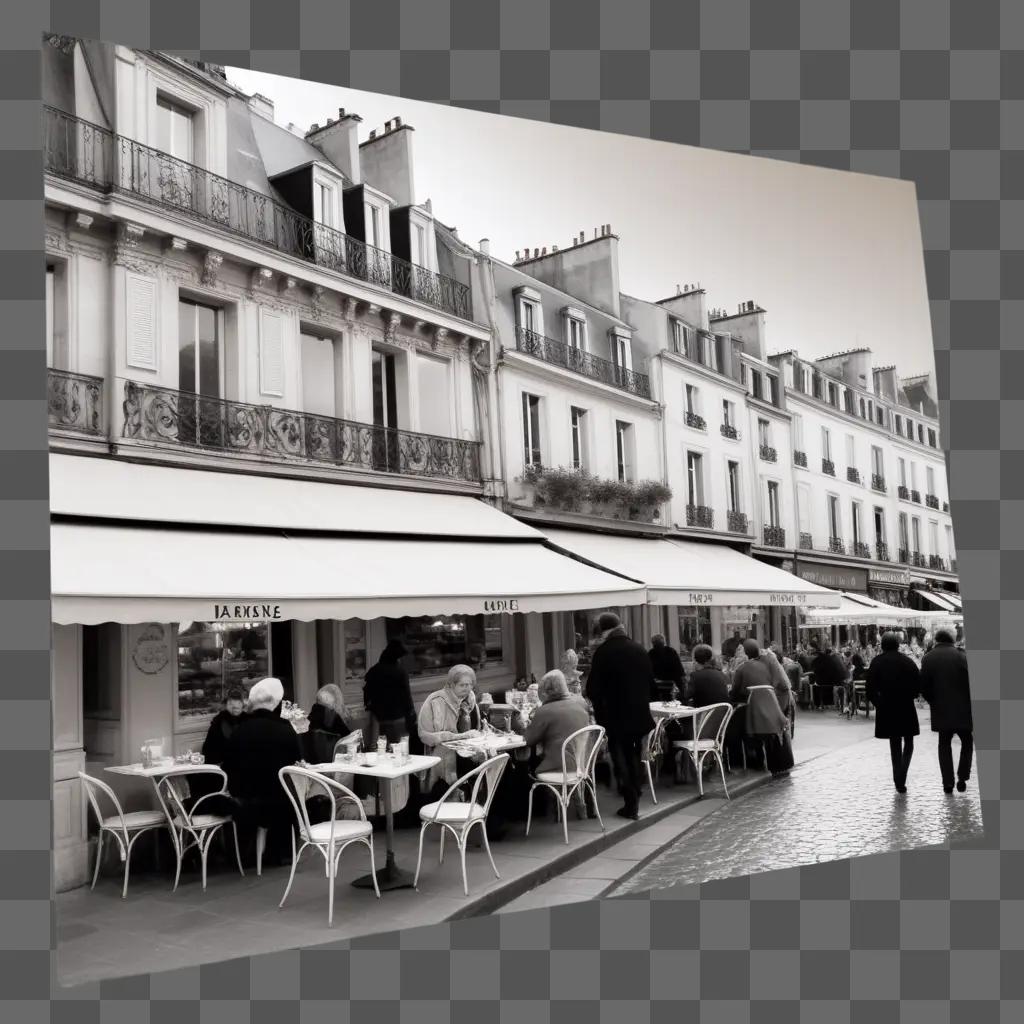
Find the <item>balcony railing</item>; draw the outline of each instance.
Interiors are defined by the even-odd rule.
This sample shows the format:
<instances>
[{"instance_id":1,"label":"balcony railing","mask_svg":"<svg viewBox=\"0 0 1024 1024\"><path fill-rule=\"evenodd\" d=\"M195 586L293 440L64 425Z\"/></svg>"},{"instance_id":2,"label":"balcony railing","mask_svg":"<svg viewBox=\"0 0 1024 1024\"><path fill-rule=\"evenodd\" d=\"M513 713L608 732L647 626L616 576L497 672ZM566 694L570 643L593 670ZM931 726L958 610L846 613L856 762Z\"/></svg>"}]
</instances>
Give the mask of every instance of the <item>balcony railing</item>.
<instances>
[{"instance_id":1,"label":"balcony railing","mask_svg":"<svg viewBox=\"0 0 1024 1024\"><path fill-rule=\"evenodd\" d=\"M292 256L416 300L464 319L472 319L471 292L467 285L397 257L304 216L267 195L51 107L44 108L44 159L46 171L106 191L123 191Z\"/></svg>"},{"instance_id":2,"label":"balcony railing","mask_svg":"<svg viewBox=\"0 0 1024 1024\"><path fill-rule=\"evenodd\" d=\"M839 537L829 537L828 552L842 555L846 553L846 549L844 541Z\"/></svg>"},{"instance_id":3,"label":"balcony railing","mask_svg":"<svg viewBox=\"0 0 1024 1024\"><path fill-rule=\"evenodd\" d=\"M925 504L930 508L937 510L940 508L940 502L937 496L933 494L925 494Z\"/></svg>"},{"instance_id":4,"label":"balcony railing","mask_svg":"<svg viewBox=\"0 0 1024 1024\"><path fill-rule=\"evenodd\" d=\"M734 440L738 440L739 436L739 432L734 426L723 423L720 427L720 432L723 437Z\"/></svg>"},{"instance_id":5,"label":"balcony railing","mask_svg":"<svg viewBox=\"0 0 1024 1024\"><path fill-rule=\"evenodd\" d=\"M765 546L781 548L785 547L785 532L784 528L777 526L766 525L763 528L763 542Z\"/></svg>"},{"instance_id":6,"label":"balcony railing","mask_svg":"<svg viewBox=\"0 0 1024 1024\"><path fill-rule=\"evenodd\" d=\"M873 490L883 493L886 493L886 483L884 477L877 474L872 474L871 485Z\"/></svg>"},{"instance_id":7,"label":"balcony railing","mask_svg":"<svg viewBox=\"0 0 1024 1024\"><path fill-rule=\"evenodd\" d=\"M910 491L908 487L902 484L898 486L898 497L903 500L910 500Z\"/></svg>"},{"instance_id":8,"label":"balcony railing","mask_svg":"<svg viewBox=\"0 0 1024 1024\"><path fill-rule=\"evenodd\" d=\"M859 484L861 483L861 477L858 469L851 467L847 467L847 480L852 483Z\"/></svg>"},{"instance_id":9,"label":"balcony railing","mask_svg":"<svg viewBox=\"0 0 1024 1024\"><path fill-rule=\"evenodd\" d=\"M575 348L522 327L516 327L516 350L551 364L563 367L588 378L607 384L643 398L651 398L649 376L622 367L613 362Z\"/></svg>"},{"instance_id":10,"label":"balcony railing","mask_svg":"<svg viewBox=\"0 0 1024 1024\"><path fill-rule=\"evenodd\" d=\"M921 495L919 491L915 490L911 490L910 497L913 502L920 504L921 502Z\"/></svg>"},{"instance_id":11,"label":"balcony railing","mask_svg":"<svg viewBox=\"0 0 1024 1024\"><path fill-rule=\"evenodd\" d=\"M933 555L928 555L928 562L929 568L941 571L947 571L945 560L941 556Z\"/></svg>"},{"instance_id":12,"label":"balcony railing","mask_svg":"<svg viewBox=\"0 0 1024 1024\"><path fill-rule=\"evenodd\" d=\"M762 444L760 447L760 456L761 460L772 463L777 462L777 451L775 448L768 445Z\"/></svg>"},{"instance_id":13,"label":"balcony railing","mask_svg":"<svg viewBox=\"0 0 1024 1024\"><path fill-rule=\"evenodd\" d=\"M706 422L703 417L695 413L687 411L684 415L685 425L691 428L702 431L706 431Z\"/></svg>"},{"instance_id":14,"label":"balcony railing","mask_svg":"<svg viewBox=\"0 0 1024 1024\"><path fill-rule=\"evenodd\" d=\"M911 560L912 564L916 567L924 568L926 565L926 560L923 554L916 551L912 553Z\"/></svg>"},{"instance_id":15,"label":"balcony railing","mask_svg":"<svg viewBox=\"0 0 1024 1024\"><path fill-rule=\"evenodd\" d=\"M422 434L301 412L207 397L125 380L122 436L129 439L263 457L304 459L318 463L390 473L473 482L480 482L480 442Z\"/></svg>"},{"instance_id":16,"label":"balcony railing","mask_svg":"<svg viewBox=\"0 0 1024 1024\"><path fill-rule=\"evenodd\" d=\"M749 530L748 519L747 514L737 511L730 510L727 514L727 523L729 532L741 534L747 534Z\"/></svg>"},{"instance_id":17,"label":"balcony railing","mask_svg":"<svg viewBox=\"0 0 1024 1024\"><path fill-rule=\"evenodd\" d=\"M793 460L795 465L803 468L807 468L808 462L806 452L795 450L793 454Z\"/></svg>"},{"instance_id":18,"label":"balcony railing","mask_svg":"<svg viewBox=\"0 0 1024 1024\"><path fill-rule=\"evenodd\" d=\"M877 541L875 547L876 557L878 561L889 561L889 552L887 544L885 542Z\"/></svg>"},{"instance_id":19,"label":"balcony railing","mask_svg":"<svg viewBox=\"0 0 1024 1024\"><path fill-rule=\"evenodd\" d=\"M801 532L799 536L799 546L801 550L813 550L813 537L811 533Z\"/></svg>"},{"instance_id":20,"label":"balcony railing","mask_svg":"<svg viewBox=\"0 0 1024 1024\"><path fill-rule=\"evenodd\" d=\"M856 541L853 546L853 553L855 557L867 559L871 559L871 550L869 545L864 542Z\"/></svg>"},{"instance_id":21,"label":"balcony railing","mask_svg":"<svg viewBox=\"0 0 1024 1024\"><path fill-rule=\"evenodd\" d=\"M712 507L693 505L686 505L686 522L689 527L713 528L714 524L714 511Z\"/></svg>"},{"instance_id":22,"label":"balcony railing","mask_svg":"<svg viewBox=\"0 0 1024 1024\"><path fill-rule=\"evenodd\" d=\"M102 435L104 431L103 406L102 399L104 379L88 375L48 368L47 381L48 425L50 429L64 430L93 435Z\"/></svg>"},{"instance_id":23,"label":"balcony railing","mask_svg":"<svg viewBox=\"0 0 1024 1024\"><path fill-rule=\"evenodd\" d=\"M898 559L900 563L908 565L912 563L911 553L908 549L900 548L898 552Z\"/></svg>"},{"instance_id":24,"label":"balcony railing","mask_svg":"<svg viewBox=\"0 0 1024 1024\"><path fill-rule=\"evenodd\" d=\"M826 459L822 459L822 473L829 475L834 477L836 475L835 470L835 464L831 461Z\"/></svg>"}]
</instances>

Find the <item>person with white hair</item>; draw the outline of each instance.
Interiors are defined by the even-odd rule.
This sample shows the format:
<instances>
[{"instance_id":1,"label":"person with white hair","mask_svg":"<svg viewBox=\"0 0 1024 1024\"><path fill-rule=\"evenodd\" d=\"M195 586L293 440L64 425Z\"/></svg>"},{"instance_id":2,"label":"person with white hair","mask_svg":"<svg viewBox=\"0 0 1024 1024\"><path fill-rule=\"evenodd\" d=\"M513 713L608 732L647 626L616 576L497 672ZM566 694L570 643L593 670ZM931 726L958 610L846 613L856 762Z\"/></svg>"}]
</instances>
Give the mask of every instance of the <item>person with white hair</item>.
<instances>
[{"instance_id":1,"label":"person with white hair","mask_svg":"<svg viewBox=\"0 0 1024 1024\"><path fill-rule=\"evenodd\" d=\"M443 744L462 737L466 738L480 735L481 717L475 698L476 672L467 664L457 664L450 669L443 688L430 694L420 708L417 724L419 736L423 744L425 754L441 757L440 763L430 770L428 785L432 786L441 781L451 784L458 776L458 766L455 752Z\"/></svg>"},{"instance_id":2,"label":"person with white hair","mask_svg":"<svg viewBox=\"0 0 1024 1024\"><path fill-rule=\"evenodd\" d=\"M563 672L556 669L546 673L539 682L538 693L541 703L525 729L524 738L528 746L535 748L539 756L534 772L561 771L562 744L568 736L590 724L590 713L585 701L570 694Z\"/></svg>"}]
</instances>

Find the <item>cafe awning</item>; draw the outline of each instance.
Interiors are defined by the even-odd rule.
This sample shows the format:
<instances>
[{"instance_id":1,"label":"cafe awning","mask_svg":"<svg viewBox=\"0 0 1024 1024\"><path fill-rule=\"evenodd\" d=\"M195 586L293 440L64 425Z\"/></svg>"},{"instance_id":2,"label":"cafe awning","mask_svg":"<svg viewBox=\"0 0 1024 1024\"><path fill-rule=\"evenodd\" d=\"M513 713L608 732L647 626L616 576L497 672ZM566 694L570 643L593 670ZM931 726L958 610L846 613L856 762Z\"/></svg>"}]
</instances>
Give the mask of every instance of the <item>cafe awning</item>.
<instances>
[{"instance_id":1,"label":"cafe awning","mask_svg":"<svg viewBox=\"0 0 1024 1024\"><path fill-rule=\"evenodd\" d=\"M299 620L555 611L643 604L647 600L644 586L552 551L541 533L502 514L477 498L118 463L109 460L55 456L51 461L51 557L52 621L63 624L295 619Z\"/></svg>"},{"instance_id":2,"label":"cafe awning","mask_svg":"<svg viewBox=\"0 0 1024 1024\"><path fill-rule=\"evenodd\" d=\"M916 592L925 602L934 608L947 613L952 613L959 614L962 608L950 598L952 597L944 592L935 591L927 589L917 589Z\"/></svg>"},{"instance_id":3,"label":"cafe awning","mask_svg":"<svg viewBox=\"0 0 1024 1024\"><path fill-rule=\"evenodd\" d=\"M830 609L808 609L804 628L818 628L831 625L870 625L895 626L907 623L916 617L916 613L876 601L863 595L843 592L841 602L838 608Z\"/></svg>"},{"instance_id":4,"label":"cafe awning","mask_svg":"<svg viewBox=\"0 0 1024 1024\"><path fill-rule=\"evenodd\" d=\"M657 605L704 606L782 606L837 607L841 602L841 594L799 578L783 570L759 561L725 545L663 538L627 537L551 528L543 531L555 547L590 564L646 584L649 602Z\"/></svg>"}]
</instances>

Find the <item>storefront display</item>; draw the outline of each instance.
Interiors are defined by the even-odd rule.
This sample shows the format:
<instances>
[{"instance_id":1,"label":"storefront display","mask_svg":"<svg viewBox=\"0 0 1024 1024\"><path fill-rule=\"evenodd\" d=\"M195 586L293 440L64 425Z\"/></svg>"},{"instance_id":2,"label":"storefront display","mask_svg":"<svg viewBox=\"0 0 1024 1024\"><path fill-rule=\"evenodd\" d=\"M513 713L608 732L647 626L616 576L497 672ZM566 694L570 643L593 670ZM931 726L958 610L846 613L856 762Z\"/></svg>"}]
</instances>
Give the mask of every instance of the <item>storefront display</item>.
<instances>
[{"instance_id":1,"label":"storefront display","mask_svg":"<svg viewBox=\"0 0 1024 1024\"><path fill-rule=\"evenodd\" d=\"M725 656L731 658L742 641L749 638L756 639L758 624L760 620L761 610L757 608L742 606L725 606L721 608L722 620L722 642L721 653Z\"/></svg>"},{"instance_id":2,"label":"storefront display","mask_svg":"<svg viewBox=\"0 0 1024 1024\"><path fill-rule=\"evenodd\" d=\"M433 616L386 620L386 641L400 640L411 654L407 662L410 676L443 675L455 664L468 664L478 671L502 662L504 657L501 615L477 615L473 616Z\"/></svg>"},{"instance_id":3,"label":"storefront display","mask_svg":"<svg viewBox=\"0 0 1024 1024\"><path fill-rule=\"evenodd\" d=\"M711 609L707 607L693 606L684 606L677 609L679 636L679 655L684 662L692 659L693 649L700 644L711 644L712 640Z\"/></svg>"},{"instance_id":4,"label":"storefront display","mask_svg":"<svg viewBox=\"0 0 1024 1024\"><path fill-rule=\"evenodd\" d=\"M179 626L177 641L178 693L178 713L180 718L187 719L212 715L222 706L228 690L236 688L246 694L255 683L270 674L270 634L268 623L193 622Z\"/></svg>"}]
</instances>

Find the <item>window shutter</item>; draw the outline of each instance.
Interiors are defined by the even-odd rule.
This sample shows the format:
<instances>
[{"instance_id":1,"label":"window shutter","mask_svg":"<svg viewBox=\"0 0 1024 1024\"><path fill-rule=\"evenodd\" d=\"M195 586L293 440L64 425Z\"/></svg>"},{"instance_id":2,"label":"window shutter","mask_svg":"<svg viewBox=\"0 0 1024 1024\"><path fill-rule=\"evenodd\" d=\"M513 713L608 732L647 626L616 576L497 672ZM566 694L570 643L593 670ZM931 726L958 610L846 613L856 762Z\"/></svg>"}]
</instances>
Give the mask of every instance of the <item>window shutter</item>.
<instances>
[{"instance_id":1,"label":"window shutter","mask_svg":"<svg viewBox=\"0 0 1024 1024\"><path fill-rule=\"evenodd\" d=\"M284 386L283 320L280 314L263 311L261 319L260 348L260 392L264 395L283 397Z\"/></svg>"},{"instance_id":2,"label":"window shutter","mask_svg":"<svg viewBox=\"0 0 1024 1024\"><path fill-rule=\"evenodd\" d=\"M156 281L150 278L133 275L128 275L126 283L127 364L134 367L153 370L157 369L156 352Z\"/></svg>"}]
</instances>

